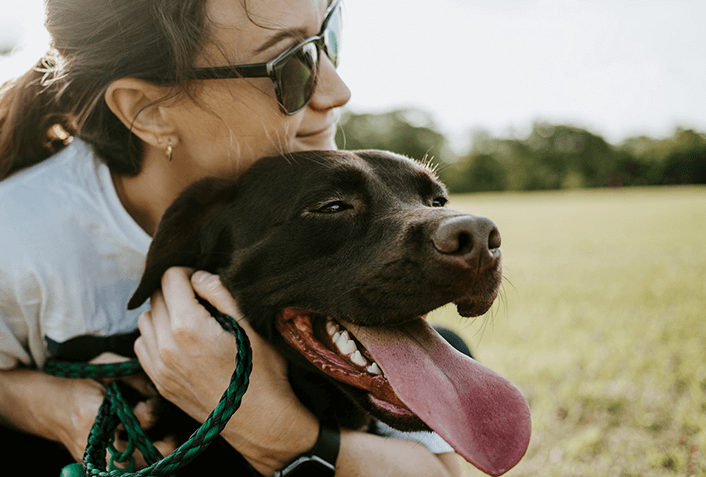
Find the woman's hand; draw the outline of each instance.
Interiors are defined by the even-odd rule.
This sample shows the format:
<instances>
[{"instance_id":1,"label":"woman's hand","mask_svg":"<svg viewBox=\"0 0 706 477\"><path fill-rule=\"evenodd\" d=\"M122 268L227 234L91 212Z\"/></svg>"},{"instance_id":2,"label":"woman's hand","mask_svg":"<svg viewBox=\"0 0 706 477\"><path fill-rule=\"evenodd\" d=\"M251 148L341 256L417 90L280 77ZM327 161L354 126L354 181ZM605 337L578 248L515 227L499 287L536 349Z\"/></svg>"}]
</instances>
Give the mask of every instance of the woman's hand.
<instances>
[{"instance_id":1,"label":"woman's hand","mask_svg":"<svg viewBox=\"0 0 706 477\"><path fill-rule=\"evenodd\" d=\"M37 370L21 368L10 370L0 371L0 423L11 428L61 443L78 463L82 461L89 434L105 395L105 388L103 384L91 379L79 379L53 376ZM143 375L142 379L135 377L125 378L129 384L148 397L137 404L134 411L144 429L148 429L155 421L155 411L157 402L146 380ZM174 451L175 443L168 439L154 444L165 455ZM113 362L122 358L115 356L102 355L93 362ZM136 453L136 465L143 468L146 464L140 454ZM120 449L123 443L118 440L115 445Z\"/></svg>"},{"instance_id":2,"label":"woman's hand","mask_svg":"<svg viewBox=\"0 0 706 477\"><path fill-rule=\"evenodd\" d=\"M140 394L140 400L134 404L133 412L143 430L148 431L158 422L165 400L158 393L156 389L145 373L139 374L116 379L134 389ZM173 452L179 445L174 435L166 435L161 440L151 442L164 457ZM92 364L105 364L123 362L128 358L111 353L103 353L91 361ZM118 451L123 452L128 448L128 442L121 439L122 432L124 428L121 424L116 431L113 444ZM146 468L148 464L138 449L134 450L135 469ZM90 421L89 431L97 414L97 409ZM116 462L116 467L120 468L128 465L128 463L122 464ZM104 386L112 379L106 379L101 381ZM83 454L82 449L78 460L81 461ZM87 441L84 437L83 443L84 447Z\"/></svg>"},{"instance_id":3,"label":"woman's hand","mask_svg":"<svg viewBox=\"0 0 706 477\"><path fill-rule=\"evenodd\" d=\"M249 337L253 353L253 368L248 389L239 408L221 435L262 473L270 473L282 467L299 455L313 447L318 431L318 422L295 396L288 382L286 362L270 344L257 335L240 313L234 300L216 275L198 272L191 276L191 269L173 267L165 273L162 280L162 290L152 295L151 310L143 313L139 321L140 336L135 344L135 350L146 372L162 395L201 423L215 407L220 397L229 384L237 352L234 335L224 330L197 300L196 294L239 322Z\"/></svg>"},{"instance_id":4,"label":"woman's hand","mask_svg":"<svg viewBox=\"0 0 706 477\"><path fill-rule=\"evenodd\" d=\"M83 457L89 434L92 427L105 394L105 388L101 383L88 379L79 379L51 377L55 381L51 395L54 396L55 408L60 414L55 415L54 428L54 435L49 434L39 435L62 443L77 462L81 462Z\"/></svg>"},{"instance_id":5,"label":"woman's hand","mask_svg":"<svg viewBox=\"0 0 706 477\"><path fill-rule=\"evenodd\" d=\"M68 391L62 394L65 398L67 414L70 418L65 420L61 435L61 440L78 463L82 461L89 434L97 416L99 407L103 401L105 394L105 385L109 380L102 382L86 379L70 379L62 378L62 387ZM159 413L163 400L144 373L132 376L117 379L138 391L142 399L136 403L133 411L144 431L152 428L159 418ZM175 437L167 436L163 440L152 442L162 455L168 455L176 449L177 445ZM128 359L111 353L104 353L90 362L94 364L104 364L121 362ZM116 431L114 445L120 451L127 449L128 443L120 438L122 425ZM134 456L136 469L144 468L148 465L139 451L135 450ZM111 458L108 453L107 459Z\"/></svg>"},{"instance_id":6,"label":"woman's hand","mask_svg":"<svg viewBox=\"0 0 706 477\"><path fill-rule=\"evenodd\" d=\"M162 396L175 404L198 421L203 422L216 405L229 383L231 374L235 368L236 346L234 336L223 329L218 323L198 301L189 279L192 270L184 268L172 268L167 271L162 280L162 290L154 293L151 298L151 309L141 315L139 322L140 336L135 344L135 351L144 369ZM228 309L220 310L237 320L242 321L233 303Z\"/></svg>"}]
</instances>

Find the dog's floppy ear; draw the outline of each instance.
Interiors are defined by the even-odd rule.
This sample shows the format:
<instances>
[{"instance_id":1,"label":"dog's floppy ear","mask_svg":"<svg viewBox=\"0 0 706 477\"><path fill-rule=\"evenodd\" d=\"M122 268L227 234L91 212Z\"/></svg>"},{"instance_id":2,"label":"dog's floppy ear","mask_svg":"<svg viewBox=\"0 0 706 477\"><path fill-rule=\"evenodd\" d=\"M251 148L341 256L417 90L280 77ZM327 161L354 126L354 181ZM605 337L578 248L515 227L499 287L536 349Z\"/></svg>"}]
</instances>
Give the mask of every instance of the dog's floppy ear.
<instances>
[{"instance_id":1,"label":"dog's floppy ear","mask_svg":"<svg viewBox=\"0 0 706 477\"><path fill-rule=\"evenodd\" d=\"M128 304L128 309L136 308L146 301L149 296L160 287L161 277L168 268L175 266L182 266L208 270L214 266L214 256L217 251L219 242L224 240L225 227L213 220L229 201L236 191L235 182L225 179L207 178L197 182L186 189L165 212L159 224L147 255L145 269L139 285Z\"/></svg>"}]
</instances>

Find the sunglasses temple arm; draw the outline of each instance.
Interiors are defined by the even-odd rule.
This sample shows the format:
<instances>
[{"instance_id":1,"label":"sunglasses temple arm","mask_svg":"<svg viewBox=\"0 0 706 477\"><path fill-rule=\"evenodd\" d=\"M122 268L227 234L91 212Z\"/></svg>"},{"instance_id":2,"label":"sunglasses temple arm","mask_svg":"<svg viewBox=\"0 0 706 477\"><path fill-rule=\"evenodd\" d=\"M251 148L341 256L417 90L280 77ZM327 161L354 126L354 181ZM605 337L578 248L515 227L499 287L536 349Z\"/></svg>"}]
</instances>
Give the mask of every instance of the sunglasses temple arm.
<instances>
[{"instance_id":1,"label":"sunglasses temple arm","mask_svg":"<svg viewBox=\"0 0 706 477\"><path fill-rule=\"evenodd\" d=\"M267 77L271 75L271 67L267 64L255 64L251 65L227 66L218 67L196 68L191 71L193 79L197 80L218 79L222 79L263 77Z\"/></svg>"}]
</instances>

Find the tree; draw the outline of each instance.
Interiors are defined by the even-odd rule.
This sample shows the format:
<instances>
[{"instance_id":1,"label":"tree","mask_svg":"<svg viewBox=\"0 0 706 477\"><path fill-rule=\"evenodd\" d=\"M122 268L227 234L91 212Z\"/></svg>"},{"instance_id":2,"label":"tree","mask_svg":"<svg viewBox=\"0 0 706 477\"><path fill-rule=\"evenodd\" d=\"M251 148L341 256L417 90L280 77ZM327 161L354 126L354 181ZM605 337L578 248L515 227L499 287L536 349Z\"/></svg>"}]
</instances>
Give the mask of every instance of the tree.
<instances>
[{"instance_id":1,"label":"tree","mask_svg":"<svg viewBox=\"0 0 706 477\"><path fill-rule=\"evenodd\" d=\"M453 158L448 151L445 138L437 129L428 113L413 109L401 109L381 114L356 114L348 112L343 115L336 138L339 147L349 149L385 149L422 160L428 159L438 165L438 174L452 192L465 192L515 190L540 190L589 187L683 184L706 184L706 136L693 130L677 129L673 137L660 140L642 136L628 139L615 148L600 136L584 129L568 125L535 124L527 139L496 138L486 131L475 131L471 151L459 158Z\"/></svg>"},{"instance_id":2,"label":"tree","mask_svg":"<svg viewBox=\"0 0 706 477\"><path fill-rule=\"evenodd\" d=\"M608 181L615 171L615 162L616 154L612 146L601 137L583 129L564 125L556 125L536 124L526 142L533 152L536 164L543 172L543 188L599 187L608 185Z\"/></svg>"},{"instance_id":3,"label":"tree","mask_svg":"<svg viewBox=\"0 0 706 477\"><path fill-rule=\"evenodd\" d=\"M455 193L472 192L479 192L502 191L507 189L508 181L506 168L491 154L472 153L470 156L462 158L455 164L446 168L442 168L439 173L440 177L447 185L450 191Z\"/></svg>"},{"instance_id":4,"label":"tree","mask_svg":"<svg viewBox=\"0 0 706 477\"><path fill-rule=\"evenodd\" d=\"M661 140L654 139L642 136L628 139L621 145L620 150L624 155L621 166L621 172L632 179L631 184L638 185L697 184L706 184L706 138L703 134L687 129L677 129L673 137Z\"/></svg>"},{"instance_id":5,"label":"tree","mask_svg":"<svg viewBox=\"0 0 706 477\"><path fill-rule=\"evenodd\" d=\"M706 137L692 130L678 130L675 136L671 141L670 148L664 159L664 167L662 175L662 184L706 184Z\"/></svg>"},{"instance_id":6,"label":"tree","mask_svg":"<svg viewBox=\"0 0 706 477\"><path fill-rule=\"evenodd\" d=\"M433 159L436 164L443 162L443 158L448 156L446 141L444 135L438 132L432 118L428 113L414 109L401 109L381 114L356 114L348 111L342 115L336 137L336 142L339 148L351 150L360 149L379 149L392 151L419 160Z\"/></svg>"}]
</instances>

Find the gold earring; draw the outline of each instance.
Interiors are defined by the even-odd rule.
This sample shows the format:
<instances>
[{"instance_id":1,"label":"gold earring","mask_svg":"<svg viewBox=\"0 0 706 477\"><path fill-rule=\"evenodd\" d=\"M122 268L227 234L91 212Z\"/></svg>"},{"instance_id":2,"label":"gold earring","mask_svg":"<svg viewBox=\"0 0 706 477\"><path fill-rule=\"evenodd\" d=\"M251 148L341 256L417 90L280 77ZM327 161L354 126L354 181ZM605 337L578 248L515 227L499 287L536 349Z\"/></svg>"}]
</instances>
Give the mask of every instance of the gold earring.
<instances>
[{"instance_id":1,"label":"gold earring","mask_svg":"<svg viewBox=\"0 0 706 477\"><path fill-rule=\"evenodd\" d=\"M170 143L166 149L166 156L168 160L169 161L171 162L172 160L173 148L171 144Z\"/></svg>"}]
</instances>

